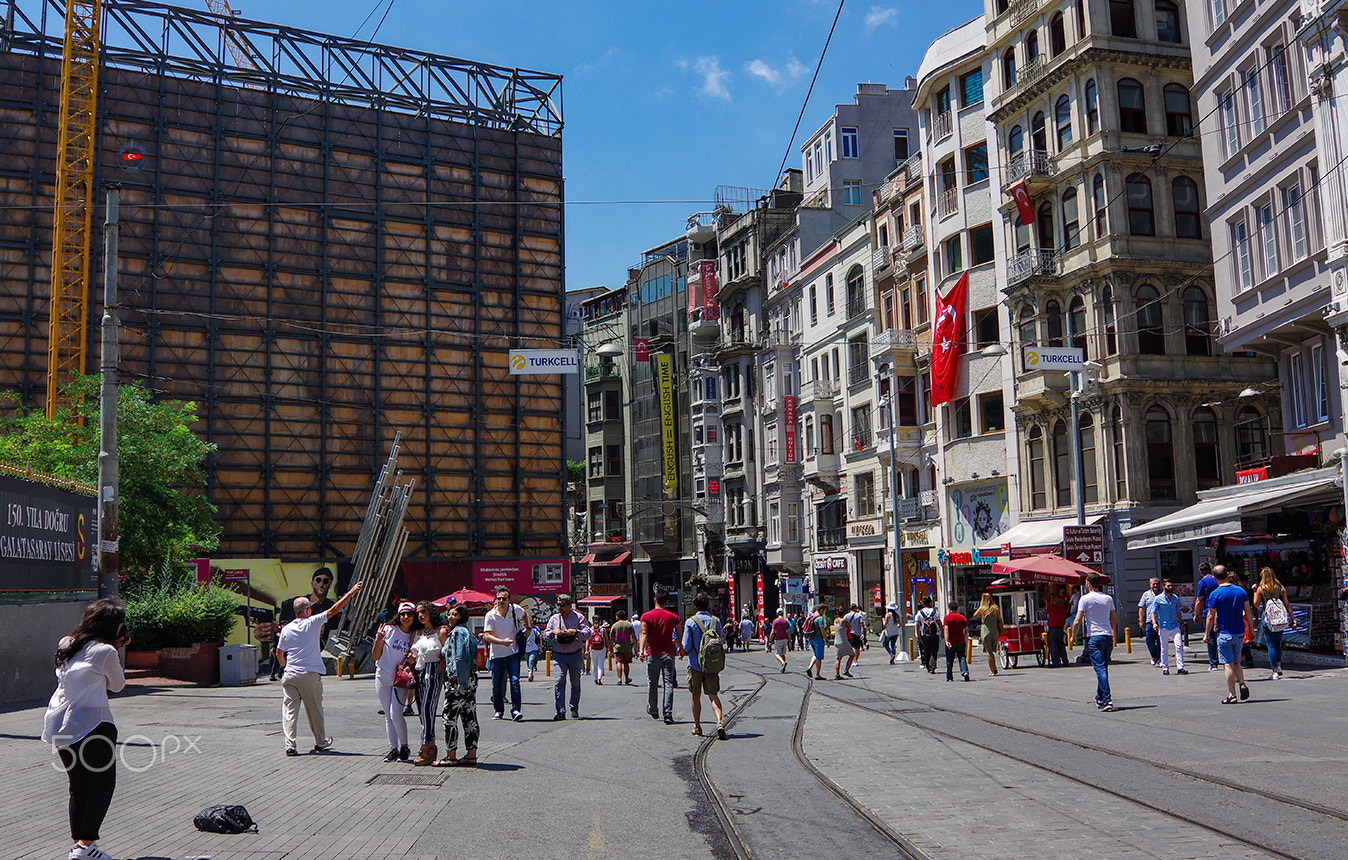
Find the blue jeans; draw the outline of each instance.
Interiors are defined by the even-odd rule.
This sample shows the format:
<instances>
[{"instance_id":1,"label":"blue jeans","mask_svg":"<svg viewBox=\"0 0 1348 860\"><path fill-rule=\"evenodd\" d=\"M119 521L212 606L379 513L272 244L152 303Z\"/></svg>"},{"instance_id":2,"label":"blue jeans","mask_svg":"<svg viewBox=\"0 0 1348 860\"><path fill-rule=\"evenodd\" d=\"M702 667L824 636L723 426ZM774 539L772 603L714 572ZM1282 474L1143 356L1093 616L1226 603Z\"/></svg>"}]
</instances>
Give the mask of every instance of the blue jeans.
<instances>
[{"instance_id":1,"label":"blue jeans","mask_svg":"<svg viewBox=\"0 0 1348 860\"><path fill-rule=\"evenodd\" d=\"M1207 648L1208 657L1210 668L1216 668L1220 666L1216 638L1214 635L1208 639Z\"/></svg>"},{"instance_id":2,"label":"blue jeans","mask_svg":"<svg viewBox=\"0 0 1348 860\"><path fill-rule=\"evenodd\" d=\"M1108 668L1115 638L1111 635L1098 635L1089 637L1085 644L1085 652L1095 670L1097 678L1097 691L1095 699L1098 704L1108 703L1112 701L1108 674Z\"/></svg>"},{"instance_id":3,"label":"blue jeans","mask_svg":"<svg viewBox=\"0 0 1348 860\"><path fill-rule=\"evenodd\" d=\"M647 668L648 678L648 711L653 713L657 711L657 693L663 688L663 706L659 711L665 719L672 719L675 678L675 654L651 654L648 658Z\"/></svg>"},{"instance_id":4,"label":"blue jeans","mask_svg":"<svg viewBox=\"0 0 1348 860\"><path fill-rule=\"evenodd\" d=\"M891 635L883 634L881 640L882 646L891 657L897 657L897 649L898 634Z\"/></svg>"},{"instance_id":5,"label":"blue jeans","mask_svg":"<svg viewBox=\"0 0 1348 860\"><path fill-rule=\"evenodd\" d=\"M532 675L535 670L537 662L541 654L541 650L536 649L531 651L526 652L525 658L528 671Z\"/></svg>"},{"instance_id":6,"label":"blue jeans","mask_svg":"<svg viewBox=\"0 0 1348 860\"><path fill-rule=\"evenodd\" d=\"M1283 632L1274 632L1263 626L1262 631L1268 650L1268 657L1271 669L1275 671L1281 671L1283 643Z\"/></svg>"},{"instance_id":7,"label":"blue jeans","mask_svg":"<svg viewBox=\"0 0 1348 860\"><path fill-rule=\"evenodd\" d=\"M948 681L953 680L953 667L957 658L961 675L967 678L968 672L968 668L965 655L966 653L966 647L965 643L960 643L946 648L946 672Z\"/></svg>"},{"instance_id":8,"label":"blue jeans","mask_svg":"<svg viewBox=\"0 0 1348 860\"><path fill-rule=\"evenodd\" d=\"M573 711L578 709L581 691L580 681L583 659L582 651L571 653L560 653L554 650L552 655L557 677L554 685L556 713L566 713L566 688L568 674L570 678L570 704Z\"/></svg>"},{"instance_id":9,"label":"blue jeans","mask_svg":"<svg viewBox=\"0 0 1348 860\"><path fill-rule=\"evenodd\" d=\"M492 689L492 706L495 713L503 713L506 682L509 679L512 707L512 711L519 711L521 707L520 671L521 655L517 652L508 656L491 659Z\"/></svg>"},{"instance_id":10,"label":"blue jeans","mask_svg":"<svg viewBox=\"0 0 1348 860\"><path fill-rule=\"evenodd\" d=\"M1145 629L1145 638L1146 646L1150 655L1152 662L1159 662L1160 658L1160 650L1161 644L1156 630L1148 623Z\"/></svg>"}]
</instances>

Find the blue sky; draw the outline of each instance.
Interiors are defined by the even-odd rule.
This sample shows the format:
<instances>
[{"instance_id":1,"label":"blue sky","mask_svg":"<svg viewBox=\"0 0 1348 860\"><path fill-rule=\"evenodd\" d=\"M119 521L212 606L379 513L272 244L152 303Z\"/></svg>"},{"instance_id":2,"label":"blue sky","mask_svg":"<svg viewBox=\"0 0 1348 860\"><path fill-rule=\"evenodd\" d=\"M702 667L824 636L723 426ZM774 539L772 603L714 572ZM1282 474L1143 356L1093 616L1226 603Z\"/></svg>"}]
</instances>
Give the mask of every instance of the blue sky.
<instances>
[{"instance_id":1,"label":"blue sky","mask_svg":"<svg viewBox=\"0 0 1348 860\"><path fill-rule=\"evenodd\" d=\"M567 289L621 284L643 250L681 233L688 214L708 208L718 184L766 188L773 183L837 6L834 0L732 0L670 3L530 2L426 3L394 0L375 40L383 43L495 64L563 74ZM983 11L978 0L948 0L936 14L927 3L854 3L846 3L795 143L823 122L836 103L851 101L857 82L886 83L895 88L915 72L928 43ZM355 35L377 0L294 0L279 7L236 0L232 2L241 16L347 36ZM383 0L358 35L367 38L387 7ZM794 145L786 166L801 166Z\"/></svg>"}]
</instances>

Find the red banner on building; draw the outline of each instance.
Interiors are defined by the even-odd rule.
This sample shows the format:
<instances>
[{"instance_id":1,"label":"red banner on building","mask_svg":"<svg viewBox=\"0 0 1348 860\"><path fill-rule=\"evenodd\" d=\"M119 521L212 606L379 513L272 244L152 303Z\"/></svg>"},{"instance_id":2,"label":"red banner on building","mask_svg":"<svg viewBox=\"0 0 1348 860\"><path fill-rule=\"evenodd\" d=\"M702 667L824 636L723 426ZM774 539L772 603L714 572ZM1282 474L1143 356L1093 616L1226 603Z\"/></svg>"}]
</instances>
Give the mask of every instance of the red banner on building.
<instances>
[{"instance_id":1,"label":"red banner on building","mask_svg":"<svg viewBox=\"0 0 1348 860\"><path fill-rule=\"evenodd\" d=\"M717 295L718 287L715 261L709 261L700 262L700 273L701 289L703 296L703 319L710 322L719 320L719 303Z\"/></svg>"},{"instance_id":2,"label":"red banner on building","mask_svg":"<svg viewBox=\"0 0 1348 860\"><path fill-rule=\"evenodd\" d=\"M761 572L756 574L756 587L757 609L757 615L760 619L764 616L765 608L765 597L763 576Z\"/></svg>"},{"instance_id":3,"label":"red banner on building","mask_svg":"<svg viewBox=\"0 0 1348 860\"><path fill-rule=\"evenodd\" d=\"M731 570L728 577L728 602L726 610L729 619L733 621L737 614L736 587L736 576L735 571Z\"/></svg>"},{"instance_id":4,"label":"red banner on building","mask_svg":"<svg viewBox=\"0 0 1348 860\"><path fill-rule=\"evenodd\" d=\"M783 449L784 456L783 462L789 464L799 462L797 454L797 396L788 394L784 398L784 411L785 435Z\"/></svg>"},{"instance_id":5,"label":"red banner on building","mask_svg":"<svg viewBox=\"0 0 1348 860\"><path fill-rule=\"evenodd\" d=\"M649 340L644 338L634 339L634 360L637 362L649 362Z\"/></svg>"},{"instance_id":6,"label":"red banner on building","mask_svg":"<svg viewBox=\"0 0 1348 860\"><path fill-rule=\"evenodd\" d=\"M944 297L937 293L932 356L932 406L936 406L954 399L957 382L960 358L964 351L964 321L967 290L967 271Z\"/></svg>"},{"instance_id":7,"label":"red banner on building","mask_svg":"<svg viewBox=\"0 0 1348 860\"><path fill-rule=\"evenodd\" d=\"M696 266L691 266L686 280L687 300L687 318L692 321L695 309L701 307L702 299L700 268Z\"/></svg>"},{"instance_id":8,"label":"red banner on building","mask_svg":"<svg viewBox=\"0 0 1348 860\"><path fill-rule=\"evenodd\" d=\"M1008 189L1016 205L1022 224L1028 226L1035 223L1035 214L1032 201L1024 179L1020 179Z\"/></svg>"}]
</instances>

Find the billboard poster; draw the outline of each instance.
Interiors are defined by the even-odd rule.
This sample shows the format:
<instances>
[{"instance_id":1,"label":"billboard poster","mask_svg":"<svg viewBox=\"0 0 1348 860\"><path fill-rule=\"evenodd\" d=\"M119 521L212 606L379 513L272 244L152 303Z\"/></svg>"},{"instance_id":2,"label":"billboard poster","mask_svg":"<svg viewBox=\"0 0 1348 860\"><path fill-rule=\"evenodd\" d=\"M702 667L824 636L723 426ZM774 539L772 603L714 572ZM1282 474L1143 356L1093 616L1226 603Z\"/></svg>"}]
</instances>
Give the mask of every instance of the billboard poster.
<instances>
[{"instance_id":1,"label":"billboard poster","mask_svg":"<svg viewBox=\"0 0 1348 860\"><path fill-rule=\"evenodd\" d=\"M703 296L703 319L707 321L717 321L719 317L719 304L717 294L717 286L716 263L710 260L704 260L699 264L701 277L701 289Z\"/></svg>"},{"instance_id":2,"label":"billboard poster","mask_svg":"<svg viewBox=\"0 0 1348 860\"><path fill-rule=\"evenodd\" d=\"M662 353L657 356L657 372L663 447L664 473L664 485L666 489L676 490L678 485L678 468L675 432L675 410L672 371L672 356L667 353Z\"/></svg>"},{"instance_id":3,"label":"billboard poster","mask_svg":"<svg viewBox=\"0 0 1348 860\"><path fill-rule=\"evenodd\" d=\"M579 356L575 350L522 349L509 351L509 375L579 374Z\"/></svg>"},{"instance_id":4,"label":"billboard poster","mask_svg":"<svg viewBox=\"0 0 1348 860\"><path fill-rule=\"evenodd\" d=\"M797 455L797 396L788 394L784 398L784 412L785 438L783 446L784 462L789 464L799 462Z\"/></svg>"},{"instance_id":5,"label":"billboard poster","mask_svg":"<svg viewBox=\"0 0 1348 860\"><path fill-rule=\"evenodd\" d=\"M472 566L472 580L474 589L490 594L497 586L504 585L515 595L565 593L569 588L569 561L565 559L527 559L510 561L473 561Z\"/></svg>"},{"instance_id":6,"label":"billboard poster","mask_svg":"<svg viewBox=\"0 0 1348 860\"><path fill-rule=\"evenodd\" d=\"M953 520L948 546L952 548L986 548L997 543L996 537L1010 527L1010 519L1008 489L1005 480L964 486L950 490L950 506L953 513Z\"/></svg>"},{"instance_id":7,"label":"billboard poster","mask_svg":"<svg viewBox=\"0 0 1348 860\"><path fill-rule=\"evenodd\" d=\"M97 529L95 498L5 476L0 476L0 564L0 591L38 590L47 591L91 590L97 588L94 560Z\"/></svg>"}]
</instances>

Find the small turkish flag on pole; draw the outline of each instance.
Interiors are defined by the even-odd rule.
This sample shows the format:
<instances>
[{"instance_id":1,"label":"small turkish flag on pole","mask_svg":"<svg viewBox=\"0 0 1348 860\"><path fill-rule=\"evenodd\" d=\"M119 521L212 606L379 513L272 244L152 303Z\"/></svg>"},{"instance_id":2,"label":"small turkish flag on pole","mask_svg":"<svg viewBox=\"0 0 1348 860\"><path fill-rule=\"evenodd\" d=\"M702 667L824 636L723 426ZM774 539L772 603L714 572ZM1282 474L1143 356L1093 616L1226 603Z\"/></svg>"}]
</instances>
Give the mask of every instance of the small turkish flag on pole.
<instances>
[{"instance_id":1,"label":"small turkish flag on pole","mask_svg":"<svg viewBox=\"0 0 1348 860\"><path fill-rule=\"evenodd\" d=\"M1012 185L1009 190L1016 204L1022 224L1028 226L1033 224L1035 220L1035 214L1032 200L1026 186L1026 181L1022 179Z\"/></svg>"}]
</instances>

